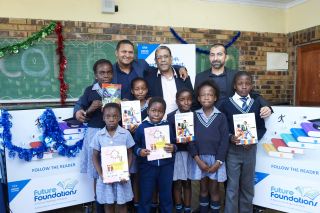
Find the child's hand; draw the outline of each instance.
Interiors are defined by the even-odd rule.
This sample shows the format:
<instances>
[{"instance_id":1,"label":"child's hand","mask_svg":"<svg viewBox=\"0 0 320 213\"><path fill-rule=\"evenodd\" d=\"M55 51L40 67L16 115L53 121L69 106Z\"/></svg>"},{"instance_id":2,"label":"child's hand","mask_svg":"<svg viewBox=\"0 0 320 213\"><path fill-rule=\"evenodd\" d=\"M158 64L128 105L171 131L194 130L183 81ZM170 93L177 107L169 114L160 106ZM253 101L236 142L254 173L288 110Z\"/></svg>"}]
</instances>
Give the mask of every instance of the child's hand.
<instances>
[{"instance_id":1,"label":"child's hand","mask_svg":"<svg viewBox=\"0 0 320 213\"><path fill-rule=\"evenodd\" d=\"M86 121L87 117L86 116L86 112L82 109L81 109L77 111L75 115L76 119L81 122L84 123Z\"/></svg>"},{"instance_id":2,"label":"child's hand","mask_svg":"<svg viewBox=\"0 0 320 213\"><path fill-rule=\"evenodd\" d=\"M100 100L94 100L91 104L89 108L87 109L87 113L89 114L93 112L102 107L102 101Z\"/></svg>"},{"instance_id":3,"label":"child's hand","mask_svg":"<svg viewBox=\"0 0 320 213\"><path fill-rule=\"evenodd\" d=\"M262 118L266 118L270 116L272 112L270 108L271 107L266 106L264 108L263 106L260 110L260 117Z\"/></svg>"},{"instance_id":4,"label":"child's hand","mask_svg":"<svg viewBox=\"0 0 320 213\"><path fill-rule=\"evenodd\" d=\"M164 150L168 153L173 153L174 151L174 145L172 144L165 144Z\"/></svg>"},{"instance_id":5,"label":"child's hand","mask_svg":"<svg viewBox=\"0 0 320 213\"><path fill-rule=\"evenodd\" d=\"M136 130L138 126L139 125L133 125L131 126L129 131L132 133L134 133Z\"/></svg>"},{"instance_id":6,"label":"child's hand","mask_svg":"<svg viewBox=\"0 0 320 213\"><path fill-rule=\"evenodd\" d=\"M244 149L246 150L250 150L252 148L252 144L246 144L248 145L243 145Z\"/></svg>"},{"instance_id":7,"label":"child's hand","mask_svg":"<svg viewBox=\"0 0 320 213\"><path fill-rule=\"evenodd\" d=\"M204 161L200 160L198 160L197 163L201 170L207 172L208 172L209 168L209 167Z\"/></svg>"},{"instance_id":8,"label":"child's hand","mask_svg":"<svg viewBox=\"0 0 320 213\"><path fill-rule=\"evenodd\" d=\"M219 162L215 162L209 169L208 172L211 173L215 173L220 167L220 163Z\"/></svg>"},{"instance_id":9,"label":"child's hand","mask_svg":"<svg viewBox=\"0 0 320 213\"><path fill-rule=\"evenodd\" d=\"M145 157L149 155L150 154L150 150L146 149L141 149L140 154L141 157Z\"/></svg>"},{"instance_id":10,"label":"child's hand","mask_svg":"<svg viewBox=\"0 0 320 213\"><path fill-rule=\"evenodd\" d=\"M120 182L120 184L124 184L128 182L127 181L126 179L121 179Z\"/></svg>"},{"instance_id":11,"label":"child's hand","mask_svg":"<svg viewBox=\"0 0 320 213\"><path fill-rule=\"evenodd\" d=\"M232 135L230 139L231 143L235 144L239 144L240 142L239 138L234 135Z\"/></svg>"}]
</instances>

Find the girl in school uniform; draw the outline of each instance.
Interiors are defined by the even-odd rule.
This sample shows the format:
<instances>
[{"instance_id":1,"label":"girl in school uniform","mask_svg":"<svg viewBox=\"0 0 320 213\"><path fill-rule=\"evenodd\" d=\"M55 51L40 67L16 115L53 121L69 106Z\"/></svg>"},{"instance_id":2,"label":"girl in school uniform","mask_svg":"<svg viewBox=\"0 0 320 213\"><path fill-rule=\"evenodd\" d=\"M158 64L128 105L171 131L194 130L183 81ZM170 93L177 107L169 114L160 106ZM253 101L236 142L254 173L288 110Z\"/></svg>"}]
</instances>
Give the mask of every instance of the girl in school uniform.
<instances>
[{"instance_id":1,"label":"girl in school uniform","mask_svg":"<svg viewBox=\"0 0 320 213\"><path fill-rule=\"evenodd\" d=\"M185 143L176 143L177 149L175 156L174 170L173 179L173 190L175 205L176 213L184 212L185 213L191 213L191 181L188 176L189 174L190 166L192 159L188 152L187 145L189 144ZM191 112L191 108L193 100L192 101L193 93L189 89L183 88L176 93L176 101L178 109L168 114L167 119L170 125L171 130L174 134L176 141L175 118L175 114L180 113ZM183 191L183 199L181 197Z\"/></svg>"},{"instance_id":2,"label":"girl in school uniform","mask_svg":"<svg viewBox=\"0 0 320 213\"><path fill-rule=\"evenodd\" d=\"M225 210L226 213L241 212L253 212L253 207L252 202L254 195L254 180L257 144L245 145L236 145L240 143L239 137L234 131L233 115L237 114L254 113L255 115L257 133L258 139L262 138L266 131L264 119L260 115L260 111L263 107L265 102L261 96L254 97L249 95L253 87L251 75L247 72L241 71L236 73L233 83L235 94L224 102L221 107L221 109L225 114L229 124L230 140L230 144L227 156L227 177L228 177L226 193Z\"/></svg>"},{"instance_id":3,"label":"girl in school uniform","mask_svg":"<svg viewBox=\"0 0 320 213\"><path fill-rule=\"evenodd\" d=\"M148 85L144 78L138 77L131 81L131 92L133 95L135 100L139 100L140 102L141 112L141 116L142 122L147 116L147 112L148 102L147 104ZM139 196L138 171L136 157L137 156L133 155L132 160L132 162L129 171L130 171L133 189L134 196L133 200L133 204L135 212L138 212L139 200ZM134 137L134 134L138 125L133 127L130 131Z\"/></svg>"},{"instance_id":4,"label":"girl in school uniform","mask_svg":"<svg viewBox=\"0 0 320 213\"><path fill-rule=\"evenodd\" d=\"M199 198L200 206L200 212L207 213L210 208L212 213L219 213L220 207L219 182L224 182L226 178L225 159L228 147L228 142L229 136L227 119L214 105L215 101L219 98L219 89L212 81L208 80L201 83L198 87L196 96L202 107L201 109L195 111L194 121L195 135L195 140L189 144L189 152L193 159L189 175L192 180L200 180L200 194ZM209 193L210 194L211 202L209 199Z\"/></svg>"},{"instance_id":5,"label":"girl in school uniform","mask_svg":"<svg viewBox=\"0 0 320 213\"><path fill-rule=\"evenodd\" d=\"M97 182L96 189L97 200L100 204L104 204L104 208L105 212L115 212L115 202L120 213L127 213L127 208L126 203L132 200L133 194L130 181L124 181L112 183L103 183L103 179L100 154L101 150L101 147L122 146L126 146L127 150L128 160L128 165L130 166L132 158L132 151L130 148L134 146L134 141L129 131L119 126L118 123L121 118L121 110L119 105L115 103L109 103L104 106L103 111L103 119L106 125L103 129L99 130L94 137L91 146L93 149L93 157L92 159L96 170L99 175Z\"/></svg>"},{"instance_id":6,"label":"girl in school uniform","mask_svg":"<svg viewBox=\"0 0 320 213\"><path fill-rule=\"evenodd\" d=\"M81 107L75 113L76 119L82 122L84 121L78 117L85 114L85 120L88 124L88 128L84 137L83 146L80 158L81 173L87 173L89 177L94 178L94 191L96 187L96 179L99 177L93 165L92 158L92 148L89 146L94 136L99 130L105 126L105 121L104 123L101 109L102 105L102 95L103 91L101 87L103 83L112 83L113 73L112 65L110 61L105 59L101 59L96 61L93 67L94 74L96 81L93 85L89 86L85 89L84 93L81 97L79 102ZM103 212L103 208L97 202L97 212Z\"/></svg>"}]
</instances>

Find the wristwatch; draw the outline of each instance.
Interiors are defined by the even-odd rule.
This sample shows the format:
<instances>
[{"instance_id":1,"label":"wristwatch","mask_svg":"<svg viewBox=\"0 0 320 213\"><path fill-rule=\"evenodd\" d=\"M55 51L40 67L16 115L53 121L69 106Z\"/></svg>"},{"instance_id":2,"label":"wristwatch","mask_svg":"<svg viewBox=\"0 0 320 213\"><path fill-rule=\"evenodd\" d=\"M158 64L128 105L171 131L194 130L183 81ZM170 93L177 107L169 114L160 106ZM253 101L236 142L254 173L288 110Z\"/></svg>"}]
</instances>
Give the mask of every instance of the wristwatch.
<instances>
[{"instance_id":1,"label":"wristwatch","mask_svg":"<svg viewBox=\"0 0 320 213\"><path fill-rule=\"evenodd\" d=\"M221 160L215 160L219 163L220 167L223 163Z\"/></svg>"}]
</instances>

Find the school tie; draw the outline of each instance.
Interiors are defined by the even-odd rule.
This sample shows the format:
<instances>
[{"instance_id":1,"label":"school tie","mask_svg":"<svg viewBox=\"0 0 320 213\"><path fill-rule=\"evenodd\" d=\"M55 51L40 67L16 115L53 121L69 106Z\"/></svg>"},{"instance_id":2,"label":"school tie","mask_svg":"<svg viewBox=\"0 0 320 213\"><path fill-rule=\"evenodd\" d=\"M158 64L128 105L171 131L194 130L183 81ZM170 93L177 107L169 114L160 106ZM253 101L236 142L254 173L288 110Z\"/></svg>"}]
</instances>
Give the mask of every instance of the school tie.
<instances>
[{"instance_id":1,"label":"school tie","mask_svg":"<svg viewBox=\"0 0 320 213\"><path fill-rule=\"evenodd\" d=\"M248 107L247 103L248 97L241 97L240 99L243 103L242 102L242 107L243 111L245 111L249 108Z\"/></svg>"}]
</instances>

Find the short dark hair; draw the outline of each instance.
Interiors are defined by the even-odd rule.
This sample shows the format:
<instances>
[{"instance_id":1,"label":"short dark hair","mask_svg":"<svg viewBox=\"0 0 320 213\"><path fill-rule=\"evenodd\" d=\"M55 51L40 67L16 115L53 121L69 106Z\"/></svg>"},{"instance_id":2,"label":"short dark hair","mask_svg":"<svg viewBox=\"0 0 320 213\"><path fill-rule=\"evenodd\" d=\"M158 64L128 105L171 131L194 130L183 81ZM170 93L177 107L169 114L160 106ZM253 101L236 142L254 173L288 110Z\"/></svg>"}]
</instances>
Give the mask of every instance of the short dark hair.
<instances>
[{"instance_id":1,"label":"short dark hair","mask_svg":"<svg viewBox=\"0 0 320 213\"><path fill-rule=\"evenodd\" d=\"M103 108L103 113L104 113L106 109L110 108L114 108L118 111L120 116L121 116L121 109L119 104L115 103L107 103Z\"/></svg>"},{"instance_id":2,"label":"short dark hair","mask_svg":"<svg viewBox=\"0 0 320 213\"><path fill-rule=\"evenodd\" d=\"M177 101L179 97L182 93L186 92L190 93L191 97L193 94L193 93L190 89L186 88L181 88L183 89L178 90L176 94L176 99Z\"/></svg>"},{"instance_id":3,"label":"short dark hair","mask_svg":"<svg viewBox=\"0 0 320 213\"><path fill-rule=\"evenodd\" d=\"M236 73L233 79L233 84L232 84L233 86L236 85L236 81L242 76L246 76L250 78L251 83L253 83L253 79L251 74L249 72L243 71L240 71L236 72Z\"/></svg>"},{"instance_id":4,"label":"short dark hair","mask_svg":"<svg viewBox=\"0 0 320 213\"><path fill-rule=\"evenodd\" d=\"M198 85L196 92L196 97L199 97L200 89L201 91L202 87L207 86L212 87L215 93L216 99L218 100L220 95L220 91L218 87L214 81L212 80L206 80L204 81Z\"/></svg>"},{"instance_id":5,"label":"short dark hair","mask_svg":"<svg viewBox=\"0 0 320 213\"><path fill-rule=\"evenodd\" d=\"M216 43L212 45L210 49L213 48L215 48L219 46L223 47L225 51L226 56L227 54L227 49L224 44L220 43Z\"/></svg>"},{"instance_id":6,"label":"short dark hair","mask_svg":"<svg viewBox=\"0 0 320 213\"><path fill-rule=\"evenodd\" d=\"M155 58L156 58L158 50L163 49L168 51L171 57L172 55L170 48L166 46L162 45L158 47L155 52Z\"/></svg>"},{"instance_id":7,"label":"short dark hair","mask_svg":"<svg viewBox=\"0 0 320 213\"><path fill-rule=\"evenodd\" d=\"M163 105L164 106L164 110L166 110L166 103L162 97L152 97L149 101L148 106L148 110L149 110L151 106L155 103L159 103Z\"/></svg>"},{"instance_id":8,"label":"short dark hair","mask_svg":"<svg viewBox=\"0 0 320 213\"><path fill-rule=\"evenodd\" d=\"M147 88L149 88L148 85L147 81L143 78L142 77L138 77L134 78L131 82L131 88L132 90L136 82L141 81L143 81L145 84Z\"/></svg>"},{"instance_id":9,"label":"short dark hair","mask_svg":"<svg viewBox=\"0 0 320 213\"><path fill-rule=\"evenodd\" d=\"M105 59L100 59L98 60L94 63L93 68L94 73L96 73L97 69L97 66L101 64L107 64L111 66L111 69L113 67L111 62L109 60Z\"/></svg>"},{"instance_id":10,"label":"short dark hair","mask_svg":"<svg viewBox=\"0 0 320 213\"><path fill-rule=\"evenodd\" d=\"M125 40L121 40L117 43L116 50L118 51L121 45L124 44L128 44L132 46L134 49L134 45L130 40L124 39Z\"/></svg>"}]
</instances>

